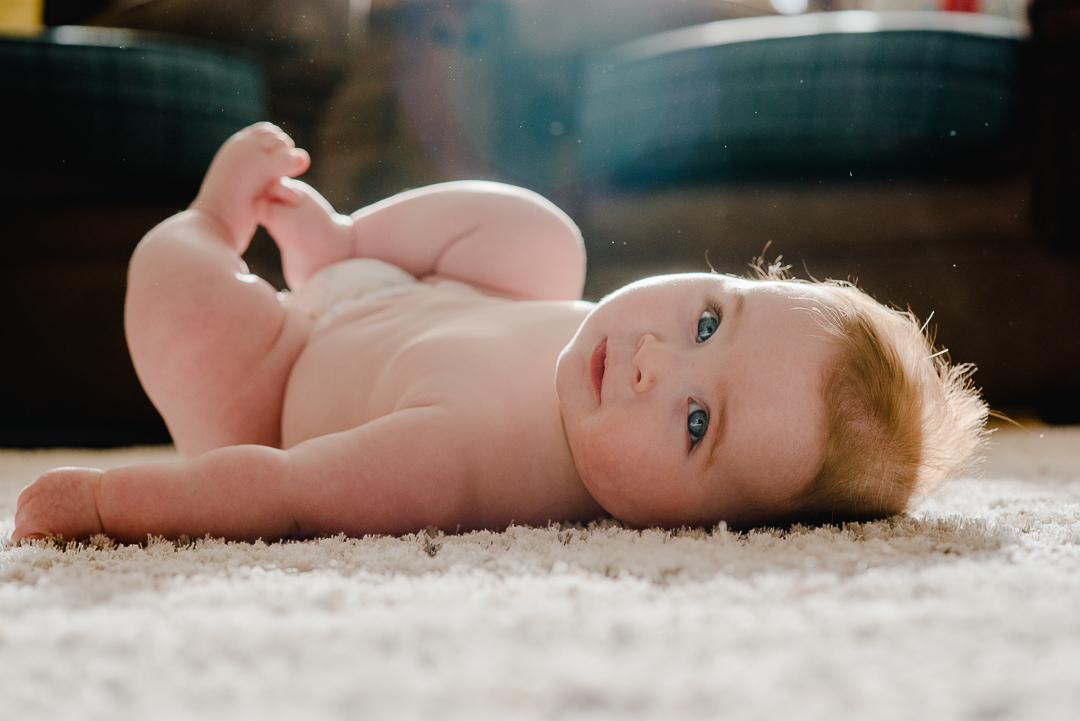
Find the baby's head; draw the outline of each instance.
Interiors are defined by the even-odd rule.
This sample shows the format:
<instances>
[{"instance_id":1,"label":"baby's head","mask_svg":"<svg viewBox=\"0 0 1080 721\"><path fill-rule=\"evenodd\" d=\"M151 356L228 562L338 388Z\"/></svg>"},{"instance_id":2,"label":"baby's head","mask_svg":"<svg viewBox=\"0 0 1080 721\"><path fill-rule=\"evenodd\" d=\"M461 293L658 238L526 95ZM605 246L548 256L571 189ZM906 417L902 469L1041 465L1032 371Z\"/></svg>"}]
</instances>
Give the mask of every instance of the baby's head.
<instances>
[{"instance_id":1,"label":"baby's head","mask_svg":"<svg viewBox=\"0 0 1080 721\"><path fill-rule=\"evenodd\" d=\"M580 475L595 499L617 518L634 525L710 525L722 520L739 527L797 521L836 521L882 517L903 511L912 497L928 491L967 466L982 441L986 406L967 383L968 367L951 367L933 348L911 315L887 309L847 283L792 281L771 274L755 280L705 273L655 277L634 283L601 300L560 356L556 380L565 431Z\"/></svg>"}]
</instances>

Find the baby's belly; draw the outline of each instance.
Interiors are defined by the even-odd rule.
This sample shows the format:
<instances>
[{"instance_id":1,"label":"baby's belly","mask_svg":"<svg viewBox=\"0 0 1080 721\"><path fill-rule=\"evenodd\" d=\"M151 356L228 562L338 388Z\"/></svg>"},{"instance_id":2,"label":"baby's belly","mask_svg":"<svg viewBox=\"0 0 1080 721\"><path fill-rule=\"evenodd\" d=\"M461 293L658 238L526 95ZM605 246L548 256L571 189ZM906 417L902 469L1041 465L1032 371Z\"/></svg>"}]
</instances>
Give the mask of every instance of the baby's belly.
<instances>
[{"instance_id":1,"label":"baby's belly","mask_svg":"<svg viewBox=\"0 0 1080 721\"><path fill-rule=\"evenodd\" d=\"M473 350L466 333L461 333L460 318L487 306L507 302L452 288L426 287L417 292L375 303L362 303L337 309L340 313L333 323L317 328L293 367L287 387L282 412L282 443L287 448L308 439L354 428L410 404L419 404L424 394L436 392L446 366L468 367L468 356Z\"/></svg>"},{"instance_id":2,"label":"baby's belly","mask_svg":"<svg viewBox=\"0 0 1080 721\"><path fill-rule=\"evenodd\" d=\"M287 448L310 438L350 429L389 412L394 404L380 403L373 390L380 387L384 389L383 396L390 396L386 372L385 354L377 352L358 329L343 327L332 333L324 335L308 346L295 363L286 390L282 412L282 443Z\"/></svg>"}]
</instances>

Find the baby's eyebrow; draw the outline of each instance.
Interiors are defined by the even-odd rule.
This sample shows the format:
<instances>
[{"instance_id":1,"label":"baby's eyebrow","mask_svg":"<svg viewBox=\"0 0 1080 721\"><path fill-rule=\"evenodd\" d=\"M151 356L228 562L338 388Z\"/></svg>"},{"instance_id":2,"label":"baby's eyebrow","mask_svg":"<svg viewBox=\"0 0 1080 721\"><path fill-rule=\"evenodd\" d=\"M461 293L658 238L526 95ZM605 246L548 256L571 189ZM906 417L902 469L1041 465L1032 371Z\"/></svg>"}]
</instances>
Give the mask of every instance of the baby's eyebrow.
<instances>
[{"instance_id":1,"label":"baby's eyebrow","mask_svg":"<svg viewBox=\"0 0 1080 721\"><path fill-rule=\"evenodd\" d=\"M713 439L706 458L705 469L708 470L713 464L716 452L723 438L727 424L727 398L723 395L723 400L719 403L717 408L710 418L710 422L713 427Z\"/></svg>"},{"instance_id":2,"label":"baby's eyebrow","mask_svg":"<svg viewBox=\"0 0 1080 721\"><path fill-rule=\"evenodd\" d=\"M730 314L725 313L724 321L728 326L727 333L729 337L734 333L736 325L743 313L746 301L746 296L739 292L734 299L734 307Z\"/></svg>"}]
</instances>

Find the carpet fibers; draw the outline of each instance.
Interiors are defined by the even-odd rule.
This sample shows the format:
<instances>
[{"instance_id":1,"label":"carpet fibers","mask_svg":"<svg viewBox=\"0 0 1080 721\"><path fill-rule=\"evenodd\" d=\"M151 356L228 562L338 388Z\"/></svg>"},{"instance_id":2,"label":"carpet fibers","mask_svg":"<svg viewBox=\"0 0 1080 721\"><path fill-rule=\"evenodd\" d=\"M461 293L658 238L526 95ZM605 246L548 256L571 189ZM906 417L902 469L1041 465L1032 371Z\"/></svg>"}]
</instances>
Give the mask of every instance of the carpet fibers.
<instances>
[{"instance_id":1,"label":"carpet fibers","mask_svg":"<svg viewBox=\"0 0 1080 721\"><path fill-rule=\"evenodd\" d=\"M1080 719L1080 428L1039 428L997 432L982 478L953 481L907 516L869 524L737 535L722 529L636 532L610 522L581 527L511 528L505 532L237 544L208 539L118 547L103 537L82 546L9 542L18 490L42 471L57 465L112 465L177 458L169 447L110 451L0 451L0 719L368 719L709 718L756 719Z\"/></svg>"}]
</instances>

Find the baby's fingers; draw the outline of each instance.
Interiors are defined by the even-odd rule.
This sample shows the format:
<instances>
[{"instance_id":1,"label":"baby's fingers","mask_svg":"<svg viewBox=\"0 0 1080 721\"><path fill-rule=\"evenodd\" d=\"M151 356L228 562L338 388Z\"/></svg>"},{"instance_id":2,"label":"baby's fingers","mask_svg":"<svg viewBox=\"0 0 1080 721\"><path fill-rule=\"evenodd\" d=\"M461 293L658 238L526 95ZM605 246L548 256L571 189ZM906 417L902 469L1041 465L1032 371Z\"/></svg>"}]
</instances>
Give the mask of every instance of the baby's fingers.
<instances>
[{"instance_id":1,"label":"baby's fingers","mask_svg":"<svg viewBox=\"0 0 1080 721\"><path fill-rule=\"evenodd\" d=\"M279 203L295 207L300 204L307 194L303 191L307 185L300 181L285 177L281 177L267 185L262 200L272 203Z\"/></svg>"},{"instance_id":2,"label":"baby's fingers","mask_svg":"<svg viewBox=\"0 0 1080 721\"><path fill-rule=\"evenodd\" d=\"M61 536L67 539L85 538L103 531L96 504L96 489L104 472L96 469L80 468L60 468L49 471L23 490L19 497L15 520L16 526L12 540L43 538L50 536Z\"/></svg>"}]
</instances>

